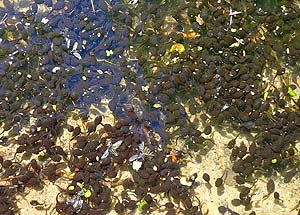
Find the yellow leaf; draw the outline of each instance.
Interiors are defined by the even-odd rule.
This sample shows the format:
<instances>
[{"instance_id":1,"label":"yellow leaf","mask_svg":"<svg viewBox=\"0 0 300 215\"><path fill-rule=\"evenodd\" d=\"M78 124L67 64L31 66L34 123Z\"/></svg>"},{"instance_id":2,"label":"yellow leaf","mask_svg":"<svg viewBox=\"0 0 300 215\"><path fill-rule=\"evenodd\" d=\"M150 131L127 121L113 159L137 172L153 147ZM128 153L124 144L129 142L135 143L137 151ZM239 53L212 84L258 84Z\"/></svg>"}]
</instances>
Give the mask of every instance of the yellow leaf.
<instances>
[{"instance_id":1,"label":"yellow leaf","mask_svg":"<svg viewBox=\"0 0 300 215\"><path fill-rule=\"evenodd\" d=\"M185 51L185 49L184 45L179 43L176 43L172 45L170 49L170 52L177 51L179 54Z\"/></svg>"},{"instance_id":2,"label":"yellow leaf","mask_svg":"<svg viewBox=\"0 0 300 215\"><path fill-rule=\"evenodd\" d=\"M144 199L142 199L138 206L138 211L141 212L143 211L143 207L148 204L146 200Z\"/></svg>"},{"instance_id":3,"label":"yellow leaf","mask_svg":"<svg viewBox=\"0 0 300 215\"><path fill-rule=\"evenodd\" d=\"M71 185L68 187L68 191L69 190L71 191L75 189L75 186Z\"/></svg>"},{"instance_id":4,"label":"yellow leaf","mask_svg":"<svg viewBox=\"0 0 300 215\"><path fill-rule=\"evenodd\" d=\"M69 172L66 174L70 177L74 177L76 173L77 172Z\"/></svg>"},{"instance_id":5,"label":"yellow leaf","mask_svg":"<svg viewBox=\"0 0 300 215\"><path fill-rule=\"evenodd\" d=\"M293 97L297 95L296 94L292 88L290 87L288 87L288 94Z\"/></svg>"},{"instance_id":6,"label":"yellow leaf","mask_svg":"<svg viewBox=\"0 0 300 215\"><path fill-rule=\"evenodd\" d=\"M263 101L266 101L268 96L268 92L267 90L264 94L263 99Z\"/></svg>"},{"instance_id":7,"label":"yellow leaf","mask_svg":"<svg viewBox=\"0 0 300 215\"><path fill-rule=\"evenodd\" d=\"M91 197L92 193L90 189L87 189L84 193L84 197L87 198Z\"/></svg>"},{"instance_id":8,"label":"yellow leaf","mask_svg":"<svg viewBox=\"0 0 300 215\"><path fill-rule=\"evenodd\" d=\"M152 106L155 108L161 108L161 104L157 103L156 103Z\"/></svg>"},{"instance_id":9,"label":"yellow leaf","mask_svg":"<svg viewBox=\"0 0 300 215\"><path fill-rule=\"evenodd\" d=\"M196 32L186 32L188 33L183 33L183 36L186 38L195 38L197 36Z\"/></svg>"}]
</instances>

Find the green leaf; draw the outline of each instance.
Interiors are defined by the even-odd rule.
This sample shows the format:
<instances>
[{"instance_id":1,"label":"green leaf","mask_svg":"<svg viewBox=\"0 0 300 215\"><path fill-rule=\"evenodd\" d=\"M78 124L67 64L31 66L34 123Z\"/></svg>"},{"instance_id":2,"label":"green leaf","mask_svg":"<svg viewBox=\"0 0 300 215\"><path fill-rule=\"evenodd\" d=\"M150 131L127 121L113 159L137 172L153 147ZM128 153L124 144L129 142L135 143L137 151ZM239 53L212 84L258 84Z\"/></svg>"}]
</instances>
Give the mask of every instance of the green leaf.
<instances>
[{"instance_id":1,"label":"green leaf","mask_svg":"<svg viewBox=\"0 0 300 215\"><path fill-rule=\"evenodd\" d=\"M263 96L263 101L266 101L269 93L267 92L269 91L266 91Z\"/></svg>"},{"instance_id":2,"label":"green leaf","mask_svg":"<svg viewBox=\"0 0 300 215\"><path fill-rule=\"evenodd\" d=\"M71 185L68 187L68 190L73 191L75 188L75 186Z\"/></svg>"},{"instance_id":3,"label":"green leaf","mask_svg":"<svg viewBox=\"0 0 300 215\"><path fill-rule=\"evenodd\" d=\"M142 212L143 211L143 207L148 204L145 199L142 199L138 206L138 211Z\"/></svg>"},{"instance_id":4,"label":"green leaf","mask_svg":"<svg viewBox=\"0 0 300 215\"><path fill-rule=\"evenodd\" d=\"M288 94L292 97L296 96L296 94L292 88L290 87L288 87Z\"/></svg>"},{"instance_id":5,"label":"green leaf","mask_svg":"<svg viewBox=\"0 0 300 215\"><path fill-rule=\"evenodd\" d=\"M85 198L90 198L92 194L92 191L90 189L86 189L88 190L85 190L84 195Z\"/></svg>"},{"instance_id":6,"label":"green leaf","mask_svg":"<svg viewBox=\"0 0 300 215\"><path fill-rule=\"evenodd\" d=\"M77 184L81 190L82 189L83 189L84 186L83 183L77 183Z\"/></svg>"},{"instance_id":7,"label":"green leaf","mask_svg":"<svg viewBox=\"0 0 300 215\"><path fill-rule=\"evenodd\" d=\"M67 172L67 176L72 177L74 177L76 173L77 172Z\"/></svg>"}]
</instances>

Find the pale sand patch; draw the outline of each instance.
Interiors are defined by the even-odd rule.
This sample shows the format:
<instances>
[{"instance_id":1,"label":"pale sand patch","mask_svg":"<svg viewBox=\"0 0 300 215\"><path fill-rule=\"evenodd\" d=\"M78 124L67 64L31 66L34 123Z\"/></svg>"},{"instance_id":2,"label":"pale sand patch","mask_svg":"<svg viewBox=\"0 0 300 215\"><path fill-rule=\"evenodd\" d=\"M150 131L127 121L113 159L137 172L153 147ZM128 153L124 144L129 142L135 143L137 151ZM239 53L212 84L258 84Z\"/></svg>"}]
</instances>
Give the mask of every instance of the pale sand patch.
<instances>
[{"instance_id":1,"label":"pale sand patch","mask_svg":"<svg viewBox=\"0 0 300 215\"><path fill-rule=\"evenodd\" d=\"M236 174L231 169L232 163L229 158L230 154L230 150L226 148L226 144L237 134L226 134L213 130L212 135L215 145L211 144L212 148L208 149L203 153L204 149L199 153L190 152L191 156L187 155L182 159L186 165L182 167L182 177L188 177L195 173L199 174L196 182L200 185L195 188L195 194L200 200L204 211L209 210L209 215L215 215L219 214L218 207L222 205L228 207L242 215L248 215L253 209L257 214L264 215L275 214L279 215L296 214L296 211L290 212L297 204L299 200L299 196L297 192L300 188L300 179L298 175L289 183L283 183L283 179L276 175L272 177L276 185L276 191L280 193L280 197L283 201L276 204L272 193L268 198L264 199L267 194L266 184L268 179L260 177L252 190L254 194L252 198L253 203L251 210L245 212L244 206L235 207L231 205L231 200L239 197L239 193L236 187L236 183L233 178ZM48 209L47 214L59 214L55 212L56 196L60 191L58 187L66 189L70 182L63 179L59 179L54 184L46 181L42 190L37 190L26 188L24 194L17 194L17 205L20 209L18 214L23 215L38 215L46 212L41 209ZM104 108L105 112L99 110L95 107L92 107L93 112L88 120L92 121L98 112L103 115L103 123L115 124L115 120L108 108ZM62 136L58 140L57 145L60 145L68 151L69 145L74 143L69 141L71 137L71 133L65 130ZM13 158L15 147L0 147L0 153L6 158ZM216 179L222 176L226 171L227 175L224 186L224 190L218 190L214 184ZM180 150L187 151L183 141L179 141L171 147ZM69 117L68 124L82 127L82 121ZM203 173L208 173L211 178L211 188L206 184L202 178ZM123 189L121 185L111 188L116 196L119 196ZM36 200L40 203L45 203L37 208L30 205L30 200ZM131 176L129 172L121 172L121 180ZM156 199L161 206L167 201L158 197ZM247 145L247 140L241 136L237 140L238 145L242 140ZM162 211L154 211L153 215L166 214ZM102 106L107 107L108 101L103 100ZM203 130L203 128L200 124L198 129ZM113 210L108 214L116 214ZM29 161L24 161L21 163L26 163Z\"/></svg>"},{"instance_id":2,"label":"pale sand patch","mask_svg":"<svg viewBox=\"0 0 300 215\"><path fill-rule=\"evenodd\" d=\"M233 178L236 174L232 172L231 167L232 164L229 158L230 154L229 150L224 147L227 142L232 139L222 136L219 132L214 132L214 140L217 145L204 156L202 156L202 161L199 163L192 159L188 162L186 167L183 168L183 175L190 175L196 172L198 175L197 181L200 185L195 190L195 192L202 202L206 204L209 209L209 214L214 215L219 214L218 207L222 205L226 206L242 215L245 214L249 214L253 209L257 214L262 215L276 214L278 215L297 214L297 211L290 212L297 204L299 200L299 195L298 191L300 187L300 180L299 176L294 177L290 183L283 183L283 179L279 176L272 176L272 178L275 182L275 191L280 192L280 198L283 200L280 204L275 202L272 193L268 198L264 199L264 196L267 195L267 190L266 186L268 179L260 177L253 188L254 194L252 198L252 209L245 213L244 206L235 207L231 205L231 200L239 197L239 193L235 186L237 185ZM220 196L217 189L214 185L215 180L223 175L225 171L229 172L225 181L224 193ZM208 173L211 177L211 186L212 184L211 193L206 184L202 178L203 173ZM239 143L241 138L237 138L237 142Z\"/></svg>"},{"instance_id":3,"label":"pale sand patch","mask_svg":"<svg viewBox=\"0 0 300 215\"><path fill-rule=\"evenodd\" d=\"M201 164L192 159L187 163L187 166L182 168L182 174L185 176L189 176L196 172L198 175L197 181L200 185L195 190L195 194L200 200L204 207L209 208L209 215L215 215L219 214L217 208L222 205L226 205L235 211L241 214L248 214L252 211L245 212L243 206L235 207L230 204L231 200L238 197L239 193L234 186L235 183L232 178L234 174L228 169L230 162L227 155L221 153L214 148L207 153L207 155L202 157ZM297 192L300 188L299 177L294 179L288 184L283 183L282 179L278 177L273 177L276 185L276 191L280 193L281 199L283 199L282 205L278 204L276 205L272 194L267 199L262 200L267 193L266 188L267 179L259 179L254 188L255 189L255 193L252 198L253 202L252 210L261 215L276 214L281 215L296 214L296 211L290 212L290 210L299 202L299 196ZM41 203L45 203L44 208L50 207L49 212L52 210L52 213L50 214L57 214L52 209L55 205L56 201L56 196L59 191L58 187L52 183L46 182L46 184L42 190L38 191L31 189L26 189L25 193L29 192L25 197L17 196L17 204L20 209L19 214L22 215L32 214L32 215L44 213L44 211L41 211L29 204L30 200L36 200ZM229 171L225 184L224 192L222 195L218 195L217 189L214 185L214 182L217 178L222 176L225 170ZM211 190L208 188L202 179L202 174L206 172L211 176ZM68 182L63 180L59 180L55 183L63 188L67 188ZM220 144L223 139L219 134L215 133L215 142ZM121 185L114 188L116 196L122 191ZM125 178L130 176L127 171L121 178ZM162 212L154 212L151 214L165 214ZM115 214L115 212L113 211L108 214Z\"/></svg>"}]
</instances>

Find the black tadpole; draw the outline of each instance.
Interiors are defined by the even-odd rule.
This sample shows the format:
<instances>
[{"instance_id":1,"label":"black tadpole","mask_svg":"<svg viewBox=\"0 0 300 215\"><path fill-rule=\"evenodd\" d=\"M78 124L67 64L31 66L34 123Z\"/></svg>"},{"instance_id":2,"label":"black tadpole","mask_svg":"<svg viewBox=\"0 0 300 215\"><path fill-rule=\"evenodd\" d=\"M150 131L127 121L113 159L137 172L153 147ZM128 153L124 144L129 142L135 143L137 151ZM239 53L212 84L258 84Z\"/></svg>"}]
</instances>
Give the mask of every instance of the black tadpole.
<instances>
[{"instance_id":1,"label":"black tadpole","mask_svg":"<svg viewBox=\"0 0 300 215\"><path fill-rule=\"evenodd\" d=\"M275 190L275 184L273 180L274 179L269 179L269 181L267 183L267 190L268 194L264 196L264 199L269 197L271 193L272 194Z\"/></svg>"},{"instance_id":2,"label":"black tadpole","mask_svg":"<svg viewBox=\"0 0 300 215\"><path fill-rule=\"evenodd\" d=\"M218 187L222 186L224 182L222 178L217 178L215 182L215 186Z\"/></svg>"},{"instance_id":3,"label":"black tadpole","mask_svg":"<svg viewBox=\"0 0 300 215\"><path fill-rule=\"evenodd\" d=\"M222 186L224 183L227 176L227 171L225 171L223 175L219 178L217 178L215 182L215 186L218 188ZM225 177L223 180L224 175Z\"/></svg>"},{"instance_id":4,"label":"black tadpole","mask_svg":"<svg viewBox=\"0 0 300 215\"><path fill-rule=\"evenodd\" d=\"M275 184L273 180L271 178L267 183L267 189L268 195L274 192L275 190Z\"/></svg>"},{"instance_id":5,"label":"black tadpole","mask_svg":"<svg viewBox=\"0 0 300 215\"><path fill-rule=\"evenodd\" d=\"M204 180L204 182L205 180L208 184L210 180L210 178L209 174L205 173L204 173L202 177Z\"/></svg>"},{"instance_id":6,"label":"black tadpole","mask_svg":"<svg viewBox=\"0 0 300 215\"><path fill-rule=\"evenodd\" d=\"M96 130L96 125L92 123L89 123L87 127L88 135L91 133L95 132Z\"/></svg>"},{"instance_id":7,"label":"black tadpole","mask_svg":"<svg viewBox=\"0 0 300 215\"><path fill-rule=\"evenodd\" d=\"M275 199L278 200L280 200L280 194L278 192L274 192L274 194L273 194Z\"/></svg>"},{"instance_id":8,"label":"black tadpole","mask_svg":"<svg viewBox=\"0 0 300 215\"><path fill-rule=\"evenodd\" d=\"M239 135L237 135L234 139L230 140L227 145L227 148L232 149L233 149L236 143L236 139L237 139Z\"/></svg>"},{"instance_id":9,"label":"black tadpole","mask_svg":"<svg viewBox=\"0 0 300 215\"><path fill-rule=\"evenodd\" d=\"M69 132L73 132L74 131L74 127L70 125L66 125L66 127Z\"/></svg>"},{"instance_id":10,"label":"black tadpole","mask_svg":"<svg viewBox=\"0 0 300 215\"><path fill-rule=\"evenodd\" d=\"M78 125L76 128L74 128L73 134L71 140L72 140L81 133L81 129Z\"/></svg>"},{"instance_id":11,"label":"black tadpole","mask_svg":"<svg viewBox=\"0 0 300 215\"><path fill-rule=\"evenodd\" d=\"M100 124L102 124L102 116L97 116L94 120L94 125L97 126Z\"/></svg>"}]
</instances>

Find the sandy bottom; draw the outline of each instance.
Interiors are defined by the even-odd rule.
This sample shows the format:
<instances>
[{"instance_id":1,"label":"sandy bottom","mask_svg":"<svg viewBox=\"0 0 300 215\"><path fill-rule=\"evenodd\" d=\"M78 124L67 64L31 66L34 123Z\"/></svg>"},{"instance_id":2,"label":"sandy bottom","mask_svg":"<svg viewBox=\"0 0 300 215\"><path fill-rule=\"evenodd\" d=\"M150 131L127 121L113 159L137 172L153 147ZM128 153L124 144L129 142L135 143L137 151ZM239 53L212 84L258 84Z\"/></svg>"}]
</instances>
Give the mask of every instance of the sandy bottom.
<instances>
[{"instance_id":1,"label":"sandy bottom","mask_svg":"<svg viewBox=\"0 0 300 215\"><path fill-rule=\"evenodd\" d=\"M195 194L201 202L203 212L208 211L207 215L215 215L219 214L218 209L219 206L227 206L240 214L248 214L253 210L260 215L267 215L271 214L284 215L290 215L297 214L297 210L293 210L299 201L300 180L299 176L294 177L289 183L284 183L283 178L278 175L271 176L276 185L276 191L280 193L281 201L275 200L272 194L269 197L263 198L268 194L266 186L268 179L261 177L260 176L252 189L252 209L246 212L244 206L240 206L236 207L231 204L231 200L239 197L239 193L237 189L237 185L234 179L235 174L231 169L232 164L229 158L230 154L230 150L226 148L226 144L230 139L234 138L234 135L226 135L222 132L214 131L211 137L214 141L215 145L211 144L211 148L204 148L197 153L193 152L188 153L180 162L184 164L182 167L182 177L188 177L195 173L199 174L195 184ZM26 188L25 192L21 195L17 195L17 205L20 210L18 214L23 215L57 214L55 210L56 196L61 191L59 187L66 189L69 182L64 179L59 179L54 184L46 181L42 188L37 190ZM0 154L7 158L11 158L14 154L14 144L9 147L0 146ZM68 147L70 136L70 132L64 132L63 136L59 138L59 145L65 146L64 148ZM227 174L224 185L224 189L217 189L214 184L215 180L225 174ZM114 120L109 112L104 113L104 123L113 123ZM211 178L211 185L207 184L202 178L203 173L208 173ZM182 147L180 142L173 146L177 150L187 151L187 149ZM30 205L30 200L37 200L41 205L35 207ZM80 125L81 122L70 119L69 124ZM118 186L112 190L118 195L122 186ZM123 178L129 177L128 173L120 172ZM151 214L165 214L165 212L154 212ZM157 199L159 203L163 204L164 200ZM242 139L238 138L238 144ZM110 214L116 214L113 210ZM246 143L246 139L242 140ZM26 163L26 160L22 162Z\"/></svg>"}]
</instances>

